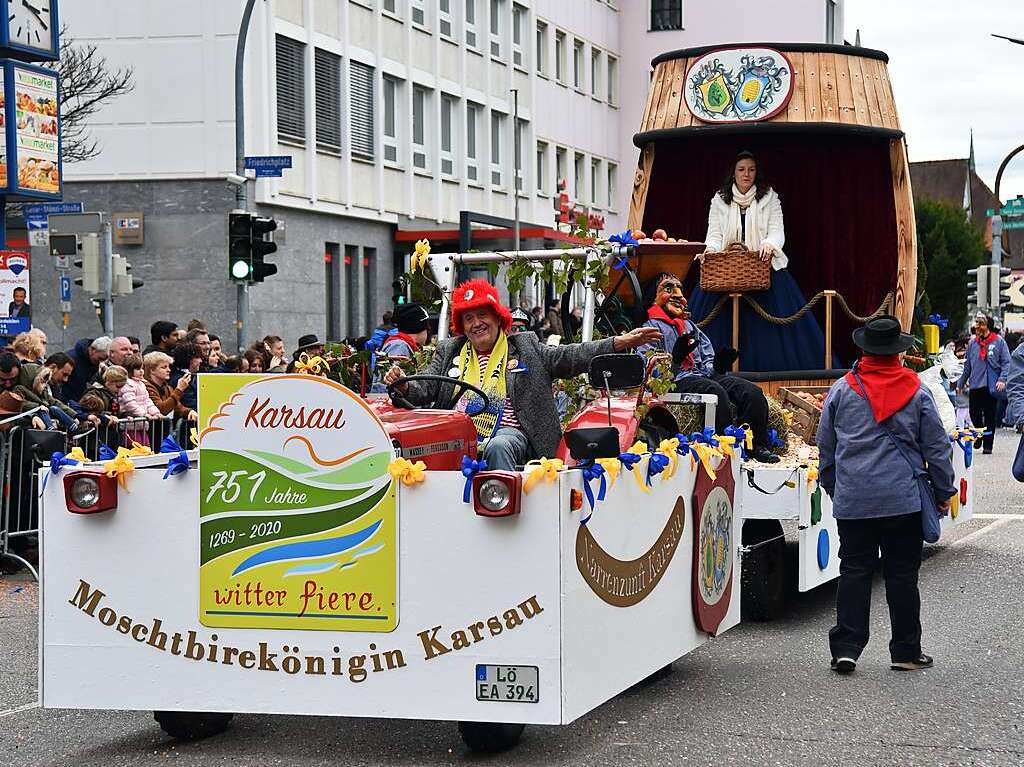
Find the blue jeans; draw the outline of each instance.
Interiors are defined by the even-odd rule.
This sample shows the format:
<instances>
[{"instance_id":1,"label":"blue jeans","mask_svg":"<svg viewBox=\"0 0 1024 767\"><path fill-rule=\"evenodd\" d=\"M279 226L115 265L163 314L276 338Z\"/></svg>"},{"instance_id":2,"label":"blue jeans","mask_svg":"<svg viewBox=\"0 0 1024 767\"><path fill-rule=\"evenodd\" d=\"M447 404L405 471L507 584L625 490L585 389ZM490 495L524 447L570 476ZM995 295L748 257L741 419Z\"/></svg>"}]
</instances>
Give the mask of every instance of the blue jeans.
<instances>
[{"instance_id":1,"label":"blue jeans","mask_svg":"<svg viewBox=\"0 0 1024 767\"><path fill-rule=\"evenodd\" d=\"M52 417L59 421L64 431L70 431L73 427L75 423L75 419L68 415L64 410L57 406L55 405L49 407L49 412Z\"/></svg>"},{"instance_id":2,"label":"blue jeans","mask_svg":"<svg viewBox=\"0 0 1024 767\"><path fill-rule=\"evenodd\" d=\"M524 465L530 458L530 445L525 433L515 427L500 427L488 441L483 450L482 458L487 461L488 470L496 470L515 471L517 466Z\"/></svg>"}]
</instances>

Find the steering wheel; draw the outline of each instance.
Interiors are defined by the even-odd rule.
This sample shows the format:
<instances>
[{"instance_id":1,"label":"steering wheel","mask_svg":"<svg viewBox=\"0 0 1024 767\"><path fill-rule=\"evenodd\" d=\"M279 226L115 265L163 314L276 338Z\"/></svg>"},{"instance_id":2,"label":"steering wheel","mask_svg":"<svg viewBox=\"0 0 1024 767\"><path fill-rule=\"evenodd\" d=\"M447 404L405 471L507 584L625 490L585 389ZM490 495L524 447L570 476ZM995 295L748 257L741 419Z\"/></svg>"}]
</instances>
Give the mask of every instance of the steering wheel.
<instances>
[{"instance_id":1,"label":"steering wheel","mask_svg":"<svg viewBox=\"0 0 1024 767\"><path fill-rule=\"evenodd\" d=\"M482 412L488 409L490 404L488 395L478 387L462 380L440 375L419 374L400 378L388 385L386 391L393 405L400 408L411 410L420 409L397 391L399 386L409 382L424 381L433 381L450 384L456 387L460 391L458 399L465 390L472 391L483 399L483 406L476 412ZM435 400L431 405L437 405ZM475 415L475 412L468 415Z\"/></svg>"}]
</instances>

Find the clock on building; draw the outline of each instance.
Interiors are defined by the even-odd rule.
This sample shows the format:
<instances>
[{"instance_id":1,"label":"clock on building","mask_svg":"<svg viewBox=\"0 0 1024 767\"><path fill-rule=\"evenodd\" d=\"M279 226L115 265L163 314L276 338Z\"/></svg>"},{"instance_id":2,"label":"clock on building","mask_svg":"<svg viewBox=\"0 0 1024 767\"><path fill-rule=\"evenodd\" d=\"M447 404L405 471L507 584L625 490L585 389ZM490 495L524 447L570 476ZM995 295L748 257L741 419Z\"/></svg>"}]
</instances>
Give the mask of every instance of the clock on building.
<instances>
[{"instance_id":1,"label":"clock on building","mask_svg":"<svg viewBox=\"0 0 1024 767\"><path fill-rule=\"evenodd\" d=\"M0 21L0 56L15 58L27 61L45 61L59 59L57 0L5 0L6 9Z\"/></svg>"}]
</instances>

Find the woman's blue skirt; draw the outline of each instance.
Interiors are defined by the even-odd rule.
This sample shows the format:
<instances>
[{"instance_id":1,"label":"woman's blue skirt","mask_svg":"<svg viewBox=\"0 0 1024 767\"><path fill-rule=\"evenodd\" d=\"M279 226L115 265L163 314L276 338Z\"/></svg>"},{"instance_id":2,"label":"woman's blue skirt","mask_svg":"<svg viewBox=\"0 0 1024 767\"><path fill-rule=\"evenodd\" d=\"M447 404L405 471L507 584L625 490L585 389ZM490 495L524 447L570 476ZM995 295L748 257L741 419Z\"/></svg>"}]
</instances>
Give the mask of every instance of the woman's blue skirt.
<instances>
[{"instance_id":1,"label":"woman's blue skirt","mask_svg":"<svg viewBox=\"0 0 1024 767\"><path fill-rule=\"evenodd\" d=\"M800 370L819 370L823 368L824 348L824 335L812 311L805 314L800 320L788 325L772 324L760 317L744 299L740 299L739 370L749 372ZM749 294L770 316L783 318L792 315L806 304L806 300L795 280L786 268L772 272L770 290L763 292ZM733 346L731 299L727 299L726 303L708 327L703 328L717 350ZM703 321L725 294L704 292L697 286L689 299L689 310L695 322Z\"/></svg>"}]
</instances>

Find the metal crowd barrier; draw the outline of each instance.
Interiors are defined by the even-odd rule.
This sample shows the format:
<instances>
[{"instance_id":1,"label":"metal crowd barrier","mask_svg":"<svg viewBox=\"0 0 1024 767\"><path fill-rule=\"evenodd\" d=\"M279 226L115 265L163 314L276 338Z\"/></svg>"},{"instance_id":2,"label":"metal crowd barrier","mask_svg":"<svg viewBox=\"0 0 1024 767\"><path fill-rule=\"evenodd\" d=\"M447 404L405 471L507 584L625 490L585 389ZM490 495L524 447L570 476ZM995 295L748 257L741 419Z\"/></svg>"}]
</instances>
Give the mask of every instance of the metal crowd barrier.
<instances>
[{"instance_id":1,"label":"metal crowd barrier","mask_svg":"<svg viewBox=\"0 0 1024 767\"><path fill-rule=\"evenodd\" d=\"M188 444L190 424L183 420L132 418L119 419L117 423L89 427L71 434L64 431L32 429L32 419L45 409L40 407L27 412L0 420L0 469L2 473L2 495L0 499L0 566L10 568L5 560L12 560L29 569L38 581L38 572L26 556L37 545L33 540L39 533L39 504L40 496L39 469L49 461L54 452L68 453L75 447L80 447L90 461L100 460L100 450L104 446L116 451L118 447L132 447L136 442L158 452L164 438L172 434L182 446Z\"/></svg>"}]
</instances>

